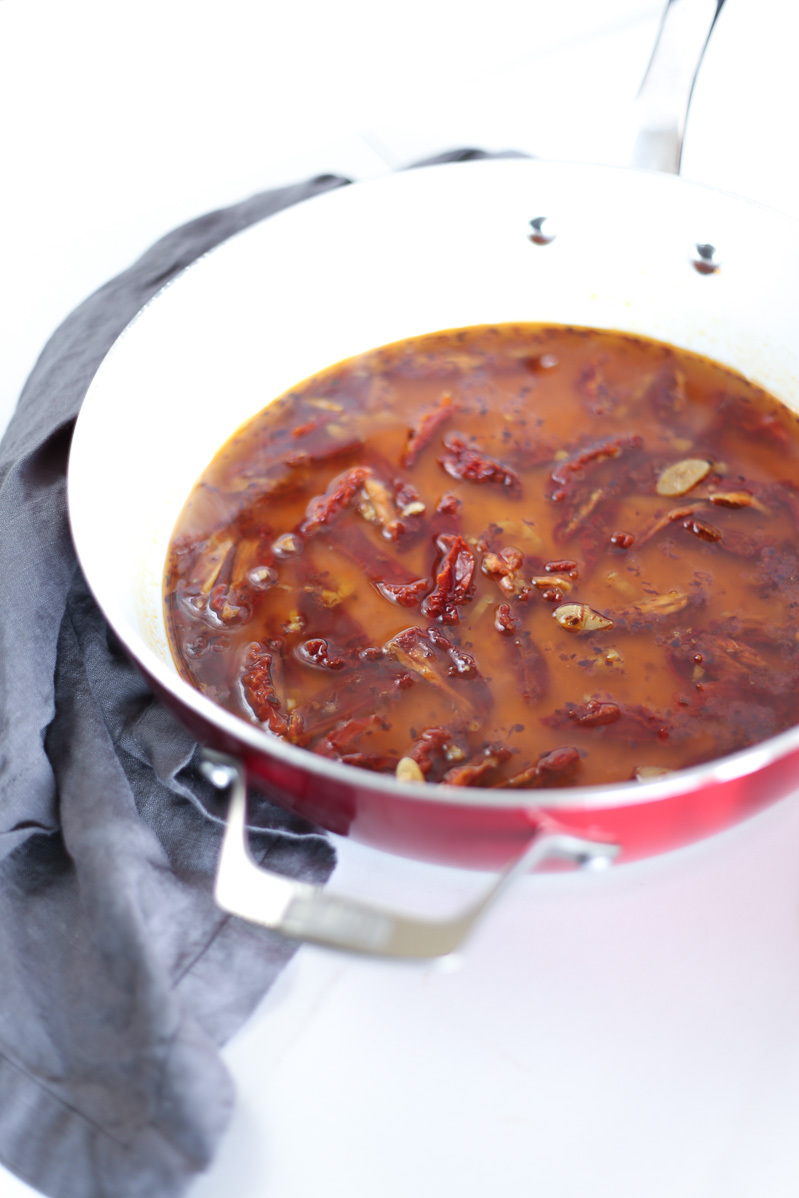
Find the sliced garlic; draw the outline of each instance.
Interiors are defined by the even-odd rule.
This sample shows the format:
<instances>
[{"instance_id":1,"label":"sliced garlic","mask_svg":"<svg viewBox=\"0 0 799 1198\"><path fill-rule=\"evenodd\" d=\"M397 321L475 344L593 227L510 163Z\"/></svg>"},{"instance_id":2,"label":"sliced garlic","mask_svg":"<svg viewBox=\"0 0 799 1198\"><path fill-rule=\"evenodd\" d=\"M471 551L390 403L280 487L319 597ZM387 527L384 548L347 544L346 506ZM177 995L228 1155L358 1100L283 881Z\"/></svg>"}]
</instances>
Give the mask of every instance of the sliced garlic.
<instances>
[{"instance_id":1,"label":"sliced garlic","mask_svg":"<svg viewBox=\"0 0 799 1198\"><path fill-rule=\"evenodd\" d=\"M341 404L325 397L311 397L306 402L310 405L319 409L341 413L344 410Z\"/></svg>"},{"instance_id":2,"label":"sliced garlic","mask_svg":"<svg viewBox=\"0 0 799 1198\"><path fill-rule=\"evenodd\" d=\"M652 781L669 775L675 771L659 766L640 766L635 769L634 774L634 779L641 782Z\"/></svg>"},{"instance_id":3,"label":"sliced garlic","mask_svg":"<svg viewBox=\"0 0 799 1198\"><path fill-rule=\"evenodd\" d=\"M551 588L557 588L567 595L572 589L573 583L569 577L559 574L548 574L543 576L533 576L531 580L532 584L537 588L543 590Z\"/></svg>"},{"instance_id":4,"label":"sliced garlic","mask_svg":"<svg viewBox=\"0 0 799 1198\"><path fill-rule=\"evenodd\" d=\"M613 627L613 620L596 611L586 604L578 603L561 604L552 613L557 622L566 630L574 632L606 630Z\"/></svg>"},{"instance_id":5,"label":"sliced garlic","mask_svg":"<svg viewBox=\"0 0 799 1198\"><path fill-rule=\"evenodd\" d=\"M293 533L285 533L278 537L272 544L272 550L277 557L286 558L297 556L302 551L304 543L302 537Z\"/></svg>"},{"instance_id":6,"label":"sliced garlic","mask_svg":"<svg viewBox=\"0 0 799 1198\"><path fill-rule=\"evenodd\" d=\"M303 631L305 627L305 621L301 613L293 609L289 614L288 622L284 626L284 630L289 634L298 633Z\"/></svg>"},{"instance_id":7,"label":"sliced garlic","mask_svg":"<svg viewBox=\"0 0 799 1198\"><path fill-rule=\"evenodd\" d=\"M709 474L712 467L710 463L702 459L692 458L686 458L666 468L660 475L657 481L656 488L657 493L662 496L674 496L686 494Z\"/></svg>"},{"instance_id":8,"label":"sliced garlic","mask_svg":"<svg viewBox=\"0 0 799 1198\"><path fill-rule=\"evenodd\" d=\"M398 781L405 782L424 782L424 776L417 762L412 757L402 757L398 763L396 769L396 777Z\"/></svg>"}]
</instances>

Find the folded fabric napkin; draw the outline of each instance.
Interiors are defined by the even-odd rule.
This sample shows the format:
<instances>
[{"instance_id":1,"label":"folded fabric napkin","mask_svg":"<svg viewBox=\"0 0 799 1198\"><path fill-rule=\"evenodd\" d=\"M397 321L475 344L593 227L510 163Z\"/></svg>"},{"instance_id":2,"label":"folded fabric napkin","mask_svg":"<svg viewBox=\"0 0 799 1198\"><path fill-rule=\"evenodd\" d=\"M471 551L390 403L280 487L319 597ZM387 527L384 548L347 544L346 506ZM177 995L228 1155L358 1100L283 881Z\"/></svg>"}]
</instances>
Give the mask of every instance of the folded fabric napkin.
<instances>
[{"instance_id":1,"label":"folded fabric napkin","mask_svg":"<svg viewBox=\"0 0 799 1198\"><path fill-rule=\"evenodd\" d=\"M174 1198L209 1162L232 1109L232 1085L217 1049L242 1024L295 949L287 940L219 912L212 899L212 881L220 844L222 810L199 771L197 748L187 730L156 701L126 658L86 588L72 548L64 499L67 458L73 425L92 377L117 336L153 294L196 258L232 235L284 208L349 181L324 175L200 217L163 238L128 270L104 286L68 317L46 346L25 387L0 449L0 953L0 1162L51 1198ZM309 881L326 881L335 863L331 844L312 826L256 794L251 805L253 854L276 870ZM453 161L485 156L466 149L430 161Z\"/></svg>"},{"instance_id":2,"label":"folded fabric napkin","mask_svg":"<svg viewBox=\"0 0 799 1198\"><path fill-rule=\"evenodd\" d=\"M207 1165L230 1114L234 1093L217 1049L246 1018L294 951L289 941L225 915L215 907L211 889L221 830L216 795L200 775L193 737L151 695L104 622L77 567L67 524L65 478L71 432L88 384L117 335L156 291L194 259L238 231L292 204L348 182L327 176L261 195L193 221L169 235L72 313L50 340L28 381L0 449L0 957L0 1161L29 1184L55 1198L153 1198L181 1193L193 1174ZM254 855L281 872L319 883L328 877L335 857L327 840L309 824L256 795L252 807Z\"/></svg>"}]
</instances>

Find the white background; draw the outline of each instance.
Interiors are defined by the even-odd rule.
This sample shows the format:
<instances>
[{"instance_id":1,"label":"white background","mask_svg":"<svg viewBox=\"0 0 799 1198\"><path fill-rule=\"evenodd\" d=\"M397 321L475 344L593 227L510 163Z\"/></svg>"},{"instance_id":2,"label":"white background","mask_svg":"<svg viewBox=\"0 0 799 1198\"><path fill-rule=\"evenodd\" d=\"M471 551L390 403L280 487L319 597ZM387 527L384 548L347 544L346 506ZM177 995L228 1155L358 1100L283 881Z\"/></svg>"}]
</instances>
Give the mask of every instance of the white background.
<instances>
[{"instance_id":1,"label":"white background","mask_svg":"<svg viewBox=\"0 0 799 1198\"><path fill-rule=\"evenodd\" d=\"M596 876L529 878L486 921L455 970L358 962L304 948L225 1054L240 1090L232 1127L212 1168L191 1190L193 1198L300 1198L319 1193L357 1198L520 1193L550 1198L796 1198L799 1182L799 803L790 800L718 838L669 857ZM658 23L661 0L492 0L407 0L400 6L345 0L299 4L150 0L127 6L92 0L3 0L0 17L0 426L8 417L27 373L52 329L78 302L177 223L272 185L330 171L364 179L456 145L513 148L546 156L602 158L643 74ZM781 0L728 0L697 88L685 157L685 173L799 213L799 186L793 164L797 99L794 57L799 20ZM485 881L477 875L401 861L343 841L334 886L435 912L448 910ZM0 1169L0 1194L14 1198L34 1192Z\"/></svg>"}]
</instances>

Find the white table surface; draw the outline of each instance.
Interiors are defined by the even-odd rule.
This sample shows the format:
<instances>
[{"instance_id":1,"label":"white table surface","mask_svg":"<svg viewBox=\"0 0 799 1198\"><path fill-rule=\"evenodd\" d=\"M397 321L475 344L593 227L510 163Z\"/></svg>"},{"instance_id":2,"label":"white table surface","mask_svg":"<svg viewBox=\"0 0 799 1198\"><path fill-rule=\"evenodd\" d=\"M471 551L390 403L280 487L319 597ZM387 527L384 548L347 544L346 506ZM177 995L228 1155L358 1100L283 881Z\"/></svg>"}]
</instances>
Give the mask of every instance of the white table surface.
<instances>
[{"instance_id":1,"label":"white table surface","mask_svg":"<svg viewBox=\"0 0 799 1198\"><path fill-rule=\"evenodd\" d=\"M224 1054L238 1086L239 1103L217 1159L191 1190L192 1198L303 1198L320 1193L352 1198L521 1193L550 1198L795 1198L799 1184L799 807L794 798L729 832L676 854L603 874L527 878L489 918L454 969L362 962L304 947ZM632 99L646 63L660 12L660 0L572 0L568 5L516 0L408 0L400 7L341 0L336 5L144 0L132 7L87 0L5 0L0 5L0 427L47 336L73 306L176 223L269 186L329 170L364 179L436 151L467 144L553 155L602 157L612 115ZM793 152L795 18L781 0L727 0L696 96L684 163L688 174L799 213ZM340 861L332 886L431 912L449 910L486 882L482 876L406 861L338 840ZM35 1192L0 1168L0 1195L18 1198Z\"/></svg>"}]
</instances>

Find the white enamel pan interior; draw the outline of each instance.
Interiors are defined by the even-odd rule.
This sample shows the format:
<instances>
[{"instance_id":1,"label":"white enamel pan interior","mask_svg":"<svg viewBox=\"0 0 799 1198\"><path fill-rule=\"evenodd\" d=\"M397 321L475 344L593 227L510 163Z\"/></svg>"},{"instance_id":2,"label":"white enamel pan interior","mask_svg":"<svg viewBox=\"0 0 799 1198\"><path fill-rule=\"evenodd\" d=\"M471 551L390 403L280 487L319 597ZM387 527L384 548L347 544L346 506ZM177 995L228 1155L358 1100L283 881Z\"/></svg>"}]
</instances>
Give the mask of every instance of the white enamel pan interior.
<instances>
[{"instance_id":1,"label":"white enamel pan interior","mask_svg":"<svg viewBox=\"0 0 799 1198\"><path fill-rule=\"evenodd\" d=\"M431 167L343 188L293 207L233 238L190 268L149 304L112 348L89 389L74 435L67 488L71 523L81 566L104 613L133 656L187 707L253 748L267 748L267 735L217 707L178 678L166 641L161 597L162 575L170 535L190 488L216 451L241 423L291 386L330 364L382 344L433 330L504 321L542 321L620 329L656 338L717 359L799 409L799 225L786 217L727 195L660 174L510 159ZM799 745L797 729L730 758L677 775L682 791L749 772ZM350 776L350 769L269 738L269 752L303 763L312 774ZM602 803L666 797L674 781L603 788ZM702 276L690 263L696 243L713 243L723 264L718 272ZM546 805L590 806L598 801L596 790L553 791ZM545 216L558 234L547 246L531 242L529 221ZM375 775L373 786L420 796L418 789ZM480 792L480 803L519 803L514 792ZM451 788L430 788L430 802L456 801Z\"/></svg>"}]
</instances>

